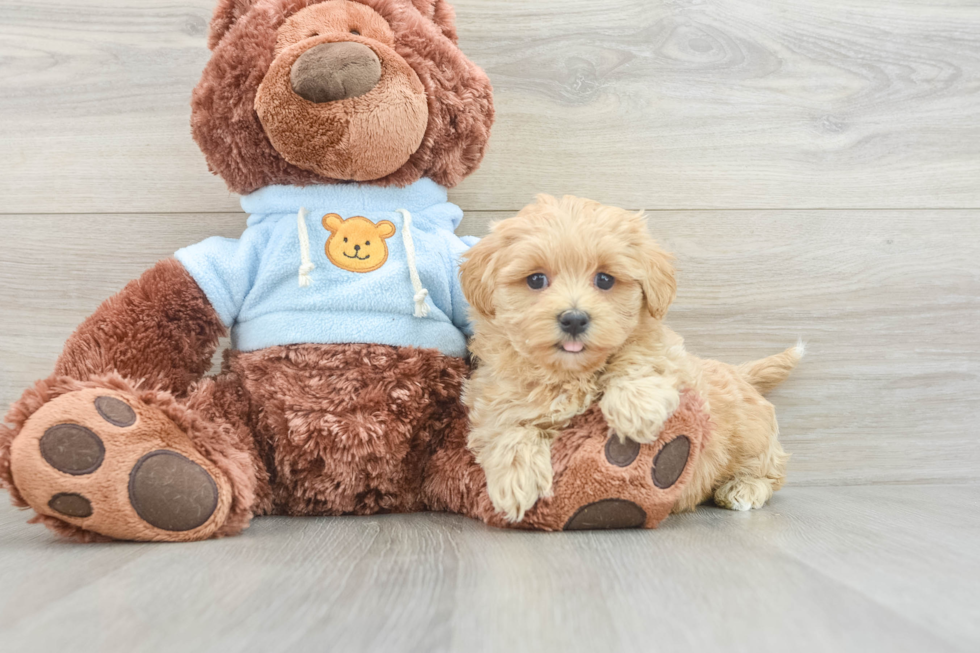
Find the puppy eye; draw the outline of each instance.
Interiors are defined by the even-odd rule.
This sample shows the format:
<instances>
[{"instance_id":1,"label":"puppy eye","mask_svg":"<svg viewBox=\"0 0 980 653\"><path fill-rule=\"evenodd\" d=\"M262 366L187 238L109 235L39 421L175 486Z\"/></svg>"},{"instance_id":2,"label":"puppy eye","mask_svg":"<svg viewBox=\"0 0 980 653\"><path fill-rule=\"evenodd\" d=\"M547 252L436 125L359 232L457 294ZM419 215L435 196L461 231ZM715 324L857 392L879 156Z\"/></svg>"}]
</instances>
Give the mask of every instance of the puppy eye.
<instances>
[{"instance_id":1,"label":"puppy eye","mask_svg":"<svg viewBox=\"0 0 980 653\"><path fill-rule=\"evenodd\" d=\"M361 35L361 32L355 29L353 29L349 32L353 35Z\"/></svg>"},{"instance_id":2,"label":"puppy eye","mask_svg":"<svg viewBox=\"0 0 980 653\"><path fill-rule=\"evenodd\" d=\"M548 285L548 279L546 275L542 273L536 273L528 276L526 279L527 285L533 290L540 290L546 288Z\"/></svg>"},{"instance_id":3,"label":"puppy eye","mask_svg":"<svg viewBox=\"0 0 980 653\"><path fill-rule=\"evenodd\" d=\"M608 274L600 272L595 276L595 283L596 287L602 290L608 290L612 288L615 282L615 278Z\"/></svg>"},{"instance_id":4,"label":"puppy eye","mask_svg":"<svg viewBox=\"0 0 980 653\"><path fill-rule=\"evenodd\" d=\"M368 246L370 246L370 241L365 241L365 245Z\"/></svg>"}]
</instances>

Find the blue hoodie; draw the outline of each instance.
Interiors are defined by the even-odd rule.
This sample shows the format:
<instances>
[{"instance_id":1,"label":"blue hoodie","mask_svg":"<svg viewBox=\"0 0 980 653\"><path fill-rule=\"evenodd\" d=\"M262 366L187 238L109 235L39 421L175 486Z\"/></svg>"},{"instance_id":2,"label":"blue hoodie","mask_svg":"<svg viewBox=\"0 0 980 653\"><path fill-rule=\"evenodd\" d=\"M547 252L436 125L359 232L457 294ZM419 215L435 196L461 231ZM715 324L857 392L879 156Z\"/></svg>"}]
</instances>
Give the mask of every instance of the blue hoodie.
<instances>
[{"instance_id":1,"label":"blue hoodie","mask_svg":"<svg viewBox=\"0 0 980 653\"><path fill-rule=\"evenodd\" d=\"M251 215L240 239L213 237L180 250L174 254L200 286L225 325L231 328L234 348L249 351L280 345L304 343L374 343L436 349L450 356L465 356L469 327L466 304L458 279L458 259L477 239L456 237L454 231L462 218L462 209L447 201L446 189L426 178L404 188L348 184L299 187L278 185L265 187L241 198L242 208Z\"/></svg>"}]
</instances>

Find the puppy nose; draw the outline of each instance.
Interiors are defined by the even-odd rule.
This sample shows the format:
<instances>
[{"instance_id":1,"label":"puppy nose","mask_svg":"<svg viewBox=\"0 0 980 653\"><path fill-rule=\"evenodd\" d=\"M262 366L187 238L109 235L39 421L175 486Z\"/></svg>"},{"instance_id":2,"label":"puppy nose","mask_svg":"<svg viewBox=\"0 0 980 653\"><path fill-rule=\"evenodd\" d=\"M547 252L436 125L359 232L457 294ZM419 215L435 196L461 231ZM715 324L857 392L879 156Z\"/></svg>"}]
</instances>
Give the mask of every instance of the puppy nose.
<instances>
[{"instance_id":1,"label":"puppy nose","mask_svg":"<svg viewBox=\"0 0 980 653\"><path fill-rule=\"evenodd\" d=\"M317 45L304 52L292 65L290 78L293 91L302 98L315 103L325 103L359 96L368 92L377 85L381 77L381 66L378 56L368 47L362 44L353 42L337 42Z\"/></svg>"},{"instance_id":2,"label":"puppy nose","mask_svg":"<svg viewBox=\"0 0 980 653\"><path fill-rule=\"evenodd\" d=\"M361 249L360 245L355 245L354 247L355 251L359 251Z\"/></svg>"},{"instance_id":3,"label":"puppy nose","mask_svg":"<svg viewBox=\"0 0 980 653\"><path fill-rule=\"evenodd\" d=\"M569 310L560 314L558 318L561 330L570 335L579 335L587 329L590 319L589 315L583 311L575 310Z\"/></svg>"}]
</instances>

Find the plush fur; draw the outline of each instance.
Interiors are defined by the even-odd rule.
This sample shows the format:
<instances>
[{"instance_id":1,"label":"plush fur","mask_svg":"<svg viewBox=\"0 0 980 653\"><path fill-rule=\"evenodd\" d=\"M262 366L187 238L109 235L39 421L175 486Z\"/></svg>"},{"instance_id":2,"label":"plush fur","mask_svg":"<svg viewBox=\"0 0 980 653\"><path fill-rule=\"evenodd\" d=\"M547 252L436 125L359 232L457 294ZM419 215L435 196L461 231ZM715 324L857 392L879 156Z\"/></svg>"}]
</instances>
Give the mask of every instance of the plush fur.
<instances>
[{"instance_id":1,"label":"plush fur","mask_svg":"<svg viewBox=\"0 0 980 653\"><path fill-rule=\"evenodd\" d=\"M255 108L266 134L276 151L289 162L323 177L359 181L370 181L385 177L402 167L419 147L429 121L425 90L418 76L408 63L394 51L394 33L385 21L367 6L350 0L331 0L309 6L290 17L279 29L274 59L257 91ZM301 57L323 56L323 47L346 42L348 47L368 56L373 53L380 61L380 78L375 85L363 79L369 71L347 65L345 70L357 72L347 82L372 87L366 93L340 100L314 103L296 94L294 70ZM343 78L336 86L345 87ZM318 72L323 66L312 65Z\"/></svg>"},{"instance_id":2,"label":"plush fur","mask_svg":"<svg viewBox=\"0 0 980 653\"><path fill-rule=\"evenodd\" d=\"M259 89L276 60L279 31L291 16L316 3L310 0L256 0L251 4L240 0L220 2L212 24L212 56L192 97L192 131L213 172L222 176L231 190L245 194L265 185L329 183L372 176L349 168L342 177L326 176L305 158L297 166L273 146L255 107ZM493 119L492 88L485 74L462 54L456 44L451 12L441 0L357 0L359 4L386 21L393 36L390 65L404 71L403 65L414 72L425 93L427 120L421 141L400 168L370 180L380 185L406 185L426 176L450 188L474 170L482 159ZM379 92L339 102L337 107L323 110L339 114L330 129L310 123L320 112L289 112L291 128L301 133L320 134L322 154L326 155L331 138L338 143L347 137L348 115L384 110L389 96ZM291 56L322 41L340 38L328 35L286 48L279 57ZM281 111L269 108L270 121L280 138L288 138L288 129L275 118ZM347 34L344 38L370 44L378 50L389 47L379 40ZM375 171L392 165L370 162L363 165ZM358 151L366 151L361 143L355 144ZM343 0L328 0L322 4L339 3Z\"/></svg>"},{"instance_id":3,"label":"plush fur","mask_svg":"<svg viewBox=\"0 0 980 653\"><path fill-rule=\"evenodd\" d=\"M404 512L425 509L419 494L426 463L436 442L457 412L458 398L466 367L461 359L444 356L435 351L353 343L349 345L294 345L231 355L227 365L241 383L256 410L253 428L268 458L267 463L274 474L272 511L279 514L310 515L369 514L381 512Z\"/></svg>"},{"instance_id":4,"label":"plush fur","mask_svg":"<svg viewBox=\"0 0 980 653\"><path fill-rule=\"evenodd\" d=\"M82 379L116 372L127 378L142 380L144 387L154 387L180 396L209 369L220 337L226 334L226 330L201 289L180 263L173 259L165 259L126 286L125 290L102 303L70 336L57 362L54 375Z\"/></svg>"},{"instance_id":5,"label":"plush fur","mask_svg":"<svg viewBox=\"0 0 980 653\"><path fill-rule=\"evenodd\" d=\"M712 419L713 435L691 483L678 500L678 509L690 509L712 494L719 505L735 509L760 508L783 482L786 456L778 443L774 409L760 394L785 377L800 358L796 350L738 369L713 361L704 361L685 352L682 340L662 323L676 290L671 259L649 235L643 215L569 196L559 200L544 194L516 217L495 224L490 235L469 251L461 270L461 281L474 310L475 336L470 347L481 362L464 392L472 423L469 445L485 472L492 502L509 520L516 521L552 488L552 444L562 429L597 399L607 422L618 435L644 444L654 441L680 404L682 389L692 389L702 398ZM560 317L569 310L583 311L591 318L586 331L570 336L559 327ZM531 289L531 275L545 275L544 288ZM616 280L608 289L599 287L602 273Z\"/></svg>"}]
</instances>

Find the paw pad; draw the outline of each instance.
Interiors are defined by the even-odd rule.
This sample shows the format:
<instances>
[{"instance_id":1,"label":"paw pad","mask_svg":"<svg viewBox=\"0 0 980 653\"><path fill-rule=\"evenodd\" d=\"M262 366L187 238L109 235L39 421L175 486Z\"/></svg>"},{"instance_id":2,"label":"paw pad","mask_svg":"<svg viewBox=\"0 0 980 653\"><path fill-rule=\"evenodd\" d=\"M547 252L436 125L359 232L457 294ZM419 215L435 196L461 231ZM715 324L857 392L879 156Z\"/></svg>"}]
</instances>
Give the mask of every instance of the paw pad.
<instances>
[{"instance_id":1,"label":"paw pad","mask_svg":"<svg viewBox=\"0 0 980 653\"><path fill-rule=\"evenodd\" d=\"M41 455L48 464L59 471L76 476L90 474L98 469L104 460L105 448L100 437L88 428L74 424L58 424L46 430L39 443Z\"/></svg>"},{"instance_id":2,"label":"paw pad","mask_svg":"<svg viewBox=\"0 0 980 653\"><path fill-rule=\"evenodd\" d=\"M607 461L611 464L618 467L627 467L635 461L640 452L640 443L629 439L622 441L618 435L614 433L609 437L604 450Z\"/></svg>"},{"instance_id":3,"label":"paw pad","mask_svg":"<svg viewBox=\"0 0 980 653\"><path fill-rule=\"evenodd\" d=\"M645 524L647 516L646 512L634 502L621 499L604 499L581 507L566 523L563 530L587 530L640 528Z\"/></svg>"},{"instance_id":4,"label":"paw pad","mask_svg":"<svg viewBox=\"0 0 980 653\"><path fill-rule=\"evenodd\" d=\"M689 438L681 434L665 445L657 455L654 461L652 472L653 483L659 488L666 489L675 484L683 472L688 462L691 446Z\"/></svg>"},{"instance_id":5,"label":"paw pad","mask_svg":"<svg viewBox=\"0 0 980 653\"><path fill-rule=\"evenodd\" d=\"M65 516L80 518L86 518L91 516L93 512L92 506L90 501L82 495L75 493L59 493L52 497L48 504L50 508Z\"/></svg>"},{"instance_id":6,"label":"paw pad","mask_svg":"<svg viewBox=\"0 0 980 653\"><path fill-rule=\"evenodd\" d=\"M144 455L134 466L130 475L129 488L130 501L140 518L158 528L169 531L189 531L202 525L213 515L218 503L218 489L214 481L204 468L182 455L172 451L158 450Z\"/></svg>"},{"instance_id":7,"label":"paw pad","mask_svg":"<svg viewBox=\"0 0 980 653\"><path fill-rule=\"evenodd\" d=\"M108 422L118 427L128 427L133 425L136 421L136 414L132 407L120 400L116 398L108 396L100 396L95 399L94 404L99 415Z\"/></svg>"}]
</instances>

